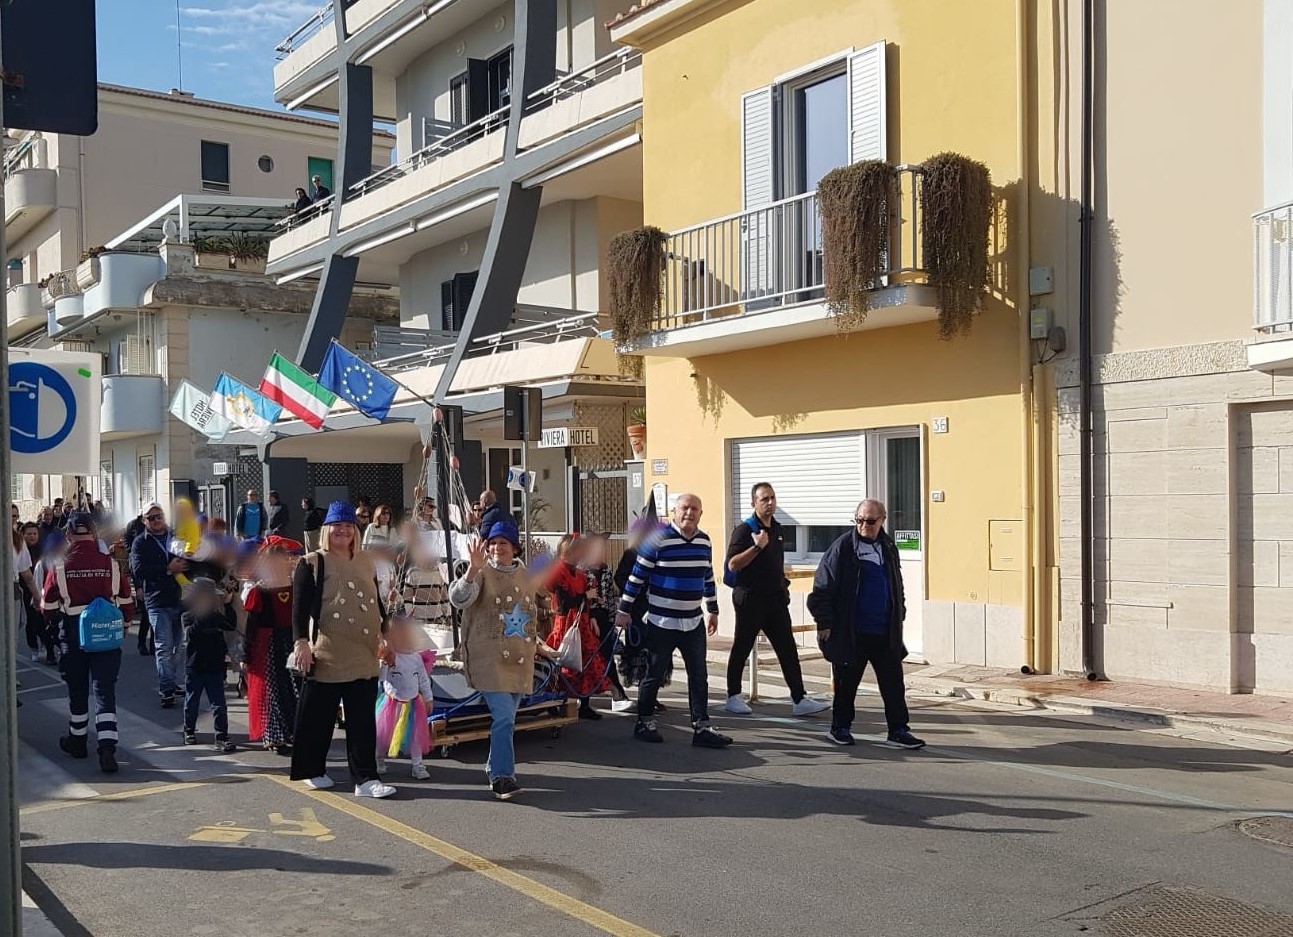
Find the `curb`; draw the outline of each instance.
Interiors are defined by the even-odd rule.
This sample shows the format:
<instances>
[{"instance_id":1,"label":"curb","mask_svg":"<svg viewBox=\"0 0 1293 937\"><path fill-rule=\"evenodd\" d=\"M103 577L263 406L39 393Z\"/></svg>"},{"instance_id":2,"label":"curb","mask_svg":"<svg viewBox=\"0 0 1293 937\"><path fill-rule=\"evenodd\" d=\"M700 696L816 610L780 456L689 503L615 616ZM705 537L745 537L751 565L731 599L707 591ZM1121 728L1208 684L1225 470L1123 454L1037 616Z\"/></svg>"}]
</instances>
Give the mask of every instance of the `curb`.
<instances>
[{"instance_id":1,"label":"curb","mask_svg":"<svg viewBox=\"0 0 1293 937\"><path fill-rule=\"evenodd\" d=\"M1263 723L1217 717L1195 715L1116 703L1096 703L1084 698L1032 694L1018 689L986 687L909 675L906 682L910 690L929 695L993 702L1070 714L1096 716L1155 727L1172 728L1200 728L1293 747L1293 727L1278 723Z\"/></svg>"}]
</instances>

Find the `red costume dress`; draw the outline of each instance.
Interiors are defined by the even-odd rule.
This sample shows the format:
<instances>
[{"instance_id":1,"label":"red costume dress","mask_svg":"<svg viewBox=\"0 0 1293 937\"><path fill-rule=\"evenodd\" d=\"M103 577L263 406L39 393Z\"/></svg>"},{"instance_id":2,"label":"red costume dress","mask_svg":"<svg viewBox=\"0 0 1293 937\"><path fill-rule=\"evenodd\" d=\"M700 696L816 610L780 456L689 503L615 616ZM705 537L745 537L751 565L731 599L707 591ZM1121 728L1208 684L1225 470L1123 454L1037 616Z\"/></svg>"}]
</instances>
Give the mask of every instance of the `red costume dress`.
<instances>
[{"instance_id":1,"label":"red costume dress","mask_svg":"<svg viewBox=\"0 0 1293 937\"><path fill-rule=\"evenodd\" d=\"M291 618L293 589L290 585L275 589L254 587L248 595L245 604L247 612L247 669L249 736L250 742L261 742L268 748L292 745L298 691L295 682L286 665L293 643Z\"/></svg>"},{"instance_id":2,"label":"red costume dress","mask_svg":"<svg viewBox=\"0 0 1293 937\"><path fill-rule=\"evenodd\" d=\"M552 647L559 648L566 632L572 628L578 628L583 659L583 670L579 672L561 668L575 696L582 698L607 691L610 685L606 660L601 652L601 642L589 613L587 597L588 578L584 572L562 560L554 564L546 585L551 594L556 623L546 642Z\"/></svg>"}]
</instances>

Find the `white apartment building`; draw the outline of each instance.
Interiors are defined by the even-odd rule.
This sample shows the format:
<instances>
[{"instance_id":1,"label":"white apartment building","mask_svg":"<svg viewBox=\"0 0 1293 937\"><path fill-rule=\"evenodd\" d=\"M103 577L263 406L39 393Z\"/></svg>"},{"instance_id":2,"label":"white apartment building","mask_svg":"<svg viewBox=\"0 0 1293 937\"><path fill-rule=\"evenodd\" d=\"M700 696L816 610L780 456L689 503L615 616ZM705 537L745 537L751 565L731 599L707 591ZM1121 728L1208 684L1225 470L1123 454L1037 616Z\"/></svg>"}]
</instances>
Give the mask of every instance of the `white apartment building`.
<instances>
[{"instance_id":1,"label":"white apartment building","mask_svg":"<svg viewBox=\"0 0 1293 937\"><path fill-rule=\"evenodd\" d=\"M602 262L612 236L641 224L641 73L638 53L613 46L605 23L629 6L628 0L575 0L531 3L464 0L431 6L399 0L362 0L345 6L341 25L327 8L283 42L275 72L276 98L290 108L336 111L351 134L376 119L395 125L396 149L392 165L339 186L331 212L295 225L271 242L267 270L284 282L327 273L329 263L354 263L356 282L388 285L399 294L400 321L410 341L426 346L382 362L404 382L430 396L448 369L455 373L445 402L464 407L467 429L462 472L468 491L500 486L519 444L503 440L500 387L508 383L543 387L545 427L597 427L597 446L532 452L546 510L538 526L557 533L580 521L580 507L572 502L571 467L619 467L630 454L624 427L642 397L641 383L621 375L603 315L609 304ZM412 422L425 403L400 397L390 422L376 427L334 415L324 433L299 434L290 423L270 451L275 459L317 461L357 451L403 469L407 494L422 470L421 440ZM461 363L453 351L462 332L469 332ZM339 86L345 78L351 95L343 102Z\"/></svg>"},{"instance_id":2,"label":"white apartment building","mask_svg":"<svg viewBox=\"0 0 1293 937\"><path fill-rule=\"evenodd\" d=\"M162 218L168 214L184 222L186 236L239 234L264 241L287 212L297 186L306 187L312 173L330 181L339 133L335 122L206 100L181 92L164 93L102 84L99 89L99 130L90 138L27 132L8 142L3 167L6 202L5 232L9 259L6 284L9 342L20 345L104 351L106 382L132 369L166 378L164 333L124 353L104 337L108 322L140 319L140 342L152 326L145 289L160 276L156 251ZM79 490L149 491L148 482L105 485L96 480L57 476L14 476L13 497L25 517L58 496L71 497ZM371 164L388 165L394 138L379 133L372 139ZM164 451L141 463L154 466L165 492L169 458ZM157 228L155 238L121 242L122 235L141 226ZM110 246L149 255L130 257L118 250L92 261L90 256ZM189 233L187 218L207 213ZM138 472L139 459L127 460Z\"/></svg>"}]
</instances>

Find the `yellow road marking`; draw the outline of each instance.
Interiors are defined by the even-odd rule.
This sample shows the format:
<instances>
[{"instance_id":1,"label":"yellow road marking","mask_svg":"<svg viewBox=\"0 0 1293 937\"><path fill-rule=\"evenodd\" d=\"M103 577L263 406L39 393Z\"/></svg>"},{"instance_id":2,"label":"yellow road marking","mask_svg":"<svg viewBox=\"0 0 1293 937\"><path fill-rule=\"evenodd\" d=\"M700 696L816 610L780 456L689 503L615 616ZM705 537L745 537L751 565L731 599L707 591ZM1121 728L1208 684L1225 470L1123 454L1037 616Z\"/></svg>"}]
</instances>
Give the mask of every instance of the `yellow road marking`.
<instances>
[{"instance_id":1,"label":"yellow road marking","mask_svg":"<svg viewBox=\"0 0 1293 937\"><path fill-rule=\"evenodd\" d=\"M656 934L481 857L393 819L376 811L352 802L339 795L305 789L300 784L277 775L258 775L324 804L494 881L527 897L615 937L659 937Z\"/></svg>"},{"instance_id":2,"label":"yellow road marking","mask_svg":"<svg viewBox=\"0 0 1293 937\"><path fill-rule=\"evenodd\" d=\"M44 802L20 808L20 815L25 816L107 801L126 800L151 795L195 788L218 782L210 780L158 785L97 795L93 797Z\"/></svg>"}]
</instances>

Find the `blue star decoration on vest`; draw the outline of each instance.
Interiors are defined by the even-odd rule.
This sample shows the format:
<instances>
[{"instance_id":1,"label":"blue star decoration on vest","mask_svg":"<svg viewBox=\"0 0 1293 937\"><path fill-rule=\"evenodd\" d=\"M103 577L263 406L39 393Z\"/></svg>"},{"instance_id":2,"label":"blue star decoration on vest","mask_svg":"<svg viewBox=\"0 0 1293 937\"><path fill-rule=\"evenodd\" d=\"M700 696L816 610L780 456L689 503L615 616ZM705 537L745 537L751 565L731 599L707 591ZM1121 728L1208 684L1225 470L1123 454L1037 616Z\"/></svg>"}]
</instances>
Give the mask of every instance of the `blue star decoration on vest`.
<instances>
[{"instance_id":1,"label":"blue star decoration on vest","mask_svg":"<svg viewBox=\"0 0 1293 937\"><path fill-rule=\"evenodd\" d=\"M522 610L519 602L514 604L513 609L502 617L505 625L503 633L503 637L517 637L526 638L525 625L530 621L530 616Z\"/></svg>"}]
</instances>

